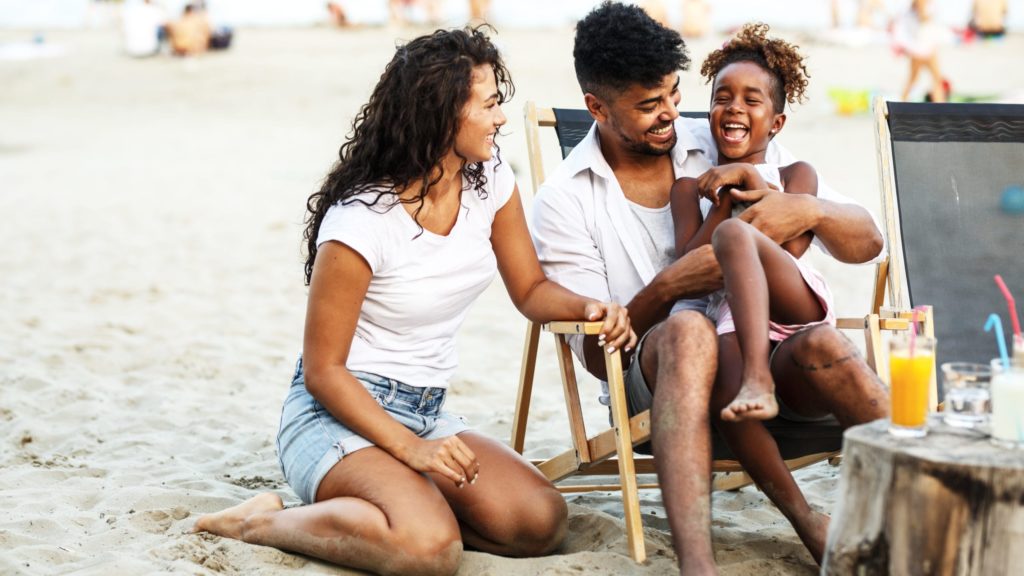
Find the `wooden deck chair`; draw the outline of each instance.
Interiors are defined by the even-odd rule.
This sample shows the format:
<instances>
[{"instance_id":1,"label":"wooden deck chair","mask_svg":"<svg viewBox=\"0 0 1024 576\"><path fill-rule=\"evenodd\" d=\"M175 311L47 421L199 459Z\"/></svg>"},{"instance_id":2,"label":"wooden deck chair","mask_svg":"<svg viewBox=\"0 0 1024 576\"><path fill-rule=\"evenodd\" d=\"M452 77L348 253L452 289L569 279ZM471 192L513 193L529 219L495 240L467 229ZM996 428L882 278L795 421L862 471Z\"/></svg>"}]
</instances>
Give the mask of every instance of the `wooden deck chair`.
<instances>
[{"instance_id":1,"label":"wooden deck chair","mask_svg":"<svg viewBox=\"0 0 1024 576\"><path fill-rule=\"evenodd\" d=\"M572 476L619 475L619 484L557 485L563 492L621 489L630 555L639 563L646 558L640 514L638 488L654 488L656 484L639 486L636 474L654 474L654 462L651 456L634 456L634 447L647 443L650 436L650 411L629 418L625 401L622 364L618 351L605 355L609 386L612 427L589 437L585 425L572 354L567 341L569 334L598 334L600 322L553 322L543 327L554 334L557 355L570 427L572 447L555 457L533 463L552 481L556 483ZM834 419L823 423L799 424L780 419L766 422L776 440L788 467L794 470L838 455L842 441L841 429ZM587 110L540 109L532 102L527 102L525 116L533 189L537 190L544 179L539 127L554 127L563 159L587 133L593 121ZM890 312L887 319L879 316L886 266L878 265L872 311L866 318L840 319L839 327L863 331L866 341L868 362L874 369L880 348L880 329L908 329L908 314ZM541 328L537 323L529 323L526 334L511 444L519 453L523 451ZM752 483L723 440L713 431L712 442L714 490L735 489ZM931 330L930 313L919 318L926 333ZM706 118L706 113L682 113L688 117Z\"/></svg>"},{"instance_id":2,"label":"wooden deck chair","mask_svg":"<svg viewBox=\"0 0 1024 576\"><path fill-rule=\"evenodd\" d=\"M1005 320L1006 304L992 277L999 273L1018 297L1024 294L1024 267L1021 252L1024 248L1024 104L944 104L885 102L878 98L874 106L879 133L883 195L892 266L888 278L891 305L905 308L925 302L936 309L937 362L965 361L986 363L997 354L993 336L984 332L983 325L990 312L998 312Z\"/></svg>"}]
</instances>

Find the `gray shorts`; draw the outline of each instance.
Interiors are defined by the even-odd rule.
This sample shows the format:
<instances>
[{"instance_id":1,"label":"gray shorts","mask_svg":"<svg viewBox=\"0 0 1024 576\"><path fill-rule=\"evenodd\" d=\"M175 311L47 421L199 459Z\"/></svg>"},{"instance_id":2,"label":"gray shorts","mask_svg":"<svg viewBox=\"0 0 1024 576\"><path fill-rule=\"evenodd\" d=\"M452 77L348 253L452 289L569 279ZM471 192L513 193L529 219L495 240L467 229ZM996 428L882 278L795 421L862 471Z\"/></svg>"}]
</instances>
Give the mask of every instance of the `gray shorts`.
<instances>
[{"instance_id":1,"label":"gray shorts","mask_svg":"<svg viewBox=\"0 0 1024 576\"><path fill-rule=\"evenodd\" d=\"M640 357L647 338L660 324L659 323L647 331L641 338L637 345L632 360L624 376L624 381L627 404L629 415L633 416L651 408L653 404L653 396L640 367ZM808 423L825 421L830 419L831 415L816 416L812 417L804 416L787 407L780 397L776 394L776 400L779 407L778 417L794 422L803 422ZM772 348L769 362L769 366L773 361L779 342L772 342Z\"/></svg>"}]
</instances>

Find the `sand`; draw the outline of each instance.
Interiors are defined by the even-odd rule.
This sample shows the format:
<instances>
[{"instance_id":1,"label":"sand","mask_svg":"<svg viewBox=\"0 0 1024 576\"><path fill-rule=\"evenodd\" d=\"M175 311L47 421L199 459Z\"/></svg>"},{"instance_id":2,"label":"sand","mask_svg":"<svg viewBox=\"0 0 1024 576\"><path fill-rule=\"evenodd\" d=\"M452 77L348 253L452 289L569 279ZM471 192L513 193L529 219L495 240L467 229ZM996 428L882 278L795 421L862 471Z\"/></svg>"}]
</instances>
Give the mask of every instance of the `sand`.
<instances>
[{"instance_id":1,"label":"sand","mask_svg":"<svg viewBox=\"0 0 1024 576\"><path fill-rule=\"evenodd\" d=\"M135 574L165 572L212 574L339 573L335 567L279 551L188 532L195 518L269 489L296 503L277 466L274 442L280 407L300 345L305 302L299 241L305 199L326 172L357 110L394 48L393 30L241 30L231 51L196 59L132 60L121 55L112 29L47 33L45 59L0 61L0 214L0 440L0 574ZM824 92L834 85L898 92L905 71L884 46L850 49L803 40L811 59L811 103L794 111L781 139L837 187L878 212L875 149L870 116L835 117ZM659 491L641 493L650 562L640 567L628 558L616 493L571 496L570 536L559 555L517 561L468 552L459 574L671 574L674 562ZM478 301L460 335L461 367L452 385L449 409L463 413L484 432L509 437L524 324L497 282ZM753 488L713 496L715 553L723 574L810 574L817 569L784 518ZM527 197L531 193L520 111L527 98L562 106L579 106L571 65L571 30L511 31L497 37L517 82L517 96L505 109L510 121L502 146ZM946 62L956 84L978 92L1008 92L1024 85L1012 55L1022 53L1022 38L950 50ZM551 455L566 447L567 430L551 351L545 338L527 444L528 456ZM868 305L872 268L823 263L844 314L864 313ZM819 464L797 474L813 507L827 512L835 505L838 469ZM708 89L693 72L683 75L683 109L704 109ZM690 44L696 61L723 40L718 36ZM26 42L30 32L3 31L0 43ZM592 403L587 418L597 426L607 417ZM597 385L587 381L588 402Z\"/></svg>"}]
</instances>

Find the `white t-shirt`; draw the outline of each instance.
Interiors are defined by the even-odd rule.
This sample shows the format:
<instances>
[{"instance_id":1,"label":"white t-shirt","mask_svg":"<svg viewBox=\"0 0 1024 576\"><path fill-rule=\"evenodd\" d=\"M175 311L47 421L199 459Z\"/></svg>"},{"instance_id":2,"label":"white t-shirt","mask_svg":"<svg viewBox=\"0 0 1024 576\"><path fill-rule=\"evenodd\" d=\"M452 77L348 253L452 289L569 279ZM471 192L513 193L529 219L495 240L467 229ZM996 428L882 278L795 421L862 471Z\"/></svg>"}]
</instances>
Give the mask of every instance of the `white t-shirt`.
<instances>
[{"instance_id":1,"label":"white t-shirt","mask_svg":"<svg viewBox=\"0 0 1024 576\"><path fill-rule=\"evenodd\" d=\"M372 276L360 313L347 362L348 369L373 373L419 387L446 387L457 366L455 335L473 301L491 282L497 269L491 241L491 227L496 213L510 198L515 186L514 174L506 161L495 167L497 159L484 163L486 199L467 186L462 193L462 206L454 227L446 237L421 229L402 205L393 205L393 196L385 194L375 206L367 206L358 200L345 204L339 203L329 208L319 230L317 246L332 240L346 244L362 256L371 268ZM365 193L356 197L372 202L378 194Z\"/></svg>"},{"instance_id":2,"label":"white t-shirt","mask_svg":"<svg viewBox=\"0 0 1024 576\"><path fill-rule=\"evenodd\" d=\"M166 18L162 10L158 7L148 3L138 1L125 4L122 13L122 30L124 51L131 56L149 56L157 53L159 49L158 30L165 23Z\"/></svg>"}]
</instances>

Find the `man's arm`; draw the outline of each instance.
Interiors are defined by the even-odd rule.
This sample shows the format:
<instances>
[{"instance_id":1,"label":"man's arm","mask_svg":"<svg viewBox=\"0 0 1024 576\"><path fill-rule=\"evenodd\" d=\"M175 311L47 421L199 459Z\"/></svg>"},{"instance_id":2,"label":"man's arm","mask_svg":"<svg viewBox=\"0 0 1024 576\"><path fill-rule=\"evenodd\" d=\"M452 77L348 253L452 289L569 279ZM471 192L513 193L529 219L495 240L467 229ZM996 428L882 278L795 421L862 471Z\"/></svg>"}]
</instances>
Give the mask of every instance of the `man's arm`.
<instances>
[{"instance_id":1,"label":"man's arm","mask_svg":"<svg viewBox=\"0 0 1024 576\"><path fill-rule=\"evenodd\" d=\"M862 263L881 260L884 256L884 241L877 222L865 208L831 188L819 173L817 197L783 194L772 191L751 191L744 193L734 193L734 198L744 194L750 195L742 200L759 201L739 216L753 224L768 236L781 243L808 231L815 233L815 242L839 261L847 263ZM767 161L782 166L794 164L798 160L786 149L773 140L767 151Z\"/></svg>"},{"instance_id":2,"label":"man's arm","mask_svg":"<svg viewBox=\"0 0 1024 576\"><path fill-rule=\"evenodd\" d=\"M855 204L846 204L804 194L787 194L772 190L733 191L734 199L755 203L738 216L781 244L810 230L834 258L845 263L866 263L879 256L884 246L881 234L867 210Z\"/></svg>"}]
</instances>

